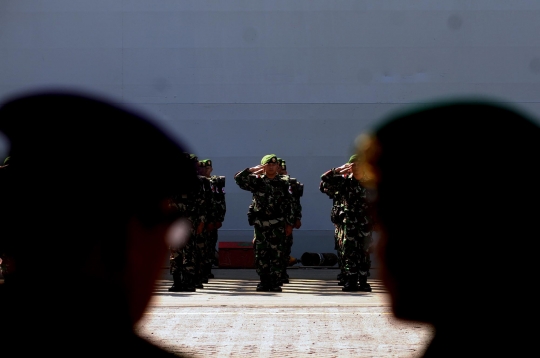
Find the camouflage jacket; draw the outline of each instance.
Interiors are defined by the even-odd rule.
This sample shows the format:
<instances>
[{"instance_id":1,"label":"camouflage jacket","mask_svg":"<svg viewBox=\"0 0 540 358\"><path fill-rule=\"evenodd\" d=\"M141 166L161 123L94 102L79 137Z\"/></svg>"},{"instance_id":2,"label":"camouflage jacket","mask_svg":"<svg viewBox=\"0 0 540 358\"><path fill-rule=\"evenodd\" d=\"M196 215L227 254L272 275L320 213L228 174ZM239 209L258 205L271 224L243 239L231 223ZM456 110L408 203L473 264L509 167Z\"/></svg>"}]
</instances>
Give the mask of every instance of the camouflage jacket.
<instances>
[{"instance_id":1,"label":"camouflage jacket","mask_svg":"<svg viewBox=\"0 0 540 358\"><path fill-rule=\"evenodd\" d=\"M212 195L212 204L213 218L213 222L223 222L225 217L226 210L225 195L225 176L219 176L213 175L210 179Z\"/></svg>"},{"instance_id":2,"label":"camouflage jacket","mask_svg":"<svg viewBox=\"0 0 540 358\"><path fill-rule=\"evenodd\" d=\"M328 195L334 202L332 209L333 222L337 225L344 225L347 229L349 237L364 237L370 235L372 228L372 220L369 213L369 207L367 199L367 191L361 184L352 174L346 175L336 174L333 169L321 175L320 190Z\"/></svg>"},{"instance_id":3,"label":"camouflage jacket","mask_svg":"<svg viewBox=\"0 0 540 358\"><path fill-rule=\"evenodd\" d=\"M303 183L298 182L296 178L290 178L289 181L293 200L292 201L293 209L295 220L301 220L302 216L302 207L300 201L300 197L304 196L303 195L303 191L304 187Z\"/></svg>"},{"instance_id":4,"label":"camouflage jacket","mask_svg":"<svg viewBox=\"0 0 540 358\"><path fill-rule=\"evenodd\" d=\"M205 191L205 186L204 182L199 175L199 184L198 190L188 194L184 194L173 197L170 201L170 205L180 211L180 214L190 220L194 228L198 226L201 221L204 222L208 210L205 203L208 194Z\"/></svg>"},{"instance_id":5,"label":"camouflage jacket","mask_svg":"<svg viewBox=\"0 0 540 358\"><path fill-rule=\"evenodd\" d=\"M254 225L263 226L271 226L285 222L287 224L292 226L295 222L295 215L293 209L293 198L288 175L276 175L272 180L264 175L257 175L249 173L249 167L235 174L234 180L241 189L249 191L253 193L251 208L253 217L252 221Z\"/></svg>"},{"instance_id":6,"label":"camouflage jacket","mask_svg":"<svg viewBox=\"0 0 540 358\"><path fill-rule=\"evenodd\" d=\"M213 207L213 195L211 179L207 177L198 175L198 178L200 182L200 190L195 203L198 207L198 222L209 223L215 221Z\"/></svg>"}]
</instances>

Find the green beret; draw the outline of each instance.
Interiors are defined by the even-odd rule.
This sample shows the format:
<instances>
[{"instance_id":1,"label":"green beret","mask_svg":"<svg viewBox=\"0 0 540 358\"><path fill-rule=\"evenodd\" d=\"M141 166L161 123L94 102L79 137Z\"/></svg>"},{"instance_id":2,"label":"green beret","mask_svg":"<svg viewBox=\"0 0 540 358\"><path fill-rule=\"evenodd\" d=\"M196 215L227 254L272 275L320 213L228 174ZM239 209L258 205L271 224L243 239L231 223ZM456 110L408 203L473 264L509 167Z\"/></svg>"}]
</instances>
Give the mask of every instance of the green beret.
<instances>
[{"instance_id":1,"label":"green beret","mask_svg":"<svg viewBox=\"0 0 540 358\"><path fill-rule=\"evenodd\" d=\"M198 157L194 154L189 154L189 158L192 159L197 159L198 161Z\"/></svg>"},{"instance_id":2,"label":"green beret","mask_svg":"<svg viewBox=\"0 0 540 358\"><path fill-rule=\"evenodd\" d=\"M263 165L269 163L278 163L278 160L276 155L274 154L270 154L266 155L262 158L261 163Z\"/></svg>"},{"instance_id":3,"label":"green beret","mask_svg":"<svg viewBox=\"0 0 540 358\"><path fill-rule=\"evenodd\" d=\"M212 167L212 161L209 159L203 159L205 160L200 161L204 163L204 165L202 166L208 167Z\"/></svg>"},{"instance_id":4,"label":"green beret","mask_svg":"<svg viewBox=\"0 0 540 358\"><path fill-rule=\"evenodd\" d=\"M200 167L205 167L205 165L204 161L197 161L197 165Z\"/></svg>"},{"instance_id":5,"label":"green beret","mask_svg":"<svg viewBox=\"0 0 540 358\"><path fill-rule=\"evenodd\" d=\"M10 160L10 156L9 156L7 157L6 157L3 163L5 165L9 164Z\"/></svg>"},{"instance_id":6,"label":"green beret","mask_svg":"<svg viewBox=\"0 0 540 358\"><path fill-rule=\"evenodd\" d=\"M348 163L352 163L356 161L358 157L358 156L359 155L355 154L351 156L348 162Z\"/></svg>"}]
</instances>

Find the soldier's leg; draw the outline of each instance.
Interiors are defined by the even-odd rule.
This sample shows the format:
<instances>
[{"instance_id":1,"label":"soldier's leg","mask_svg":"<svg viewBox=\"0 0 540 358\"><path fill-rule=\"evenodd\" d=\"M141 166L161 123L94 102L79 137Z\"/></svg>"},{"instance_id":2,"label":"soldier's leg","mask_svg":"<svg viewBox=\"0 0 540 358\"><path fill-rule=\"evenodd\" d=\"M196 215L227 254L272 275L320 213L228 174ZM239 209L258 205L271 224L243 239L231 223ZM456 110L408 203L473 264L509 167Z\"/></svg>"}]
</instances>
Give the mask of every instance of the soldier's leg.
<instances>
[{"instance_id":1,"label":"soldier's leg","mask_svg":"<svg viewBox=\"0 0 540 358\"><path fill-rule=\"evenodd\" d=\"M343 240L344 232L342 227L336 225L334 234L335 244L336 253L338 258L338 265L340 272L337 277L339 286L343 286L346 282L346 275L344 263L343 258Z\"/></svg>"},{"instance_id":2,"label":"soldier's leg","mask_svg":"<svg viewBox=\"0 0 540 358\"><path fill-rule=\"evenodd\" d=\"M292 234L288 236L286 236L284 244L283 253L283 263L281 275L281 282L284 283L289 283L289 277L287 273L287 269L290 261L290 256L292 248L293 240L293 236Z\"/></svg>"},{"instance_id":3,"label":"soldier's leg","mask_svg":"<svg viewBox=\"0 0 540 358\"><path fill-rule=\"evenodd\" d=\"M370 275L371 262L370 255L370 248L372 243L372 239L371 234L362 238L358 250L359 256L358 271L359 277L358 282L360 291L370 292L372 291L371 286L367 282L368 278Z\"/></svg>"},{"instance_id":4,"label":"soldier's leg","mask_svg":"<svg viewBox=\"0 0 540 358\"><path fill-rule=\"evenodd\" d=\"M182 287L183 291L190 292L195 292L196 290L195 286L196 280L196 240L194 235L191 236L183 250L182 278Z\"/></svg>"},{"instance_id":5,"label":"soldier's leg","mask_svg":"<svg viewBox=\"0 0 540 358\"><path fill-rule=\"evenodd\" d=\"M214 278L214 276L211 271L215 258L215 251L218 239L218 230L214 230L210 232L207 250L206 259L206 267L205 271L207 279L208 278Z\"/></svg>"},{"instance_id":6,"label":"soldier's leg","mask_svg":"<svg viewBox=\"0 0 540 358\"><path fill-rule=\"evenodd\" d=\"M255 225L254 233L255 235L254 242L255 264L256 271L260 278L260 282L257 287L257 291L270 291L270 270L269 247L269 243L266 239L262 229L257 225Z\"/></svg>"},{"instance_id":7,"label":"soldier's leg","mask_svg":"<svg viewBox=\"0 0 540 358\"><path fill-rule=\"evenodd\" d=\"M342 246L343 246L343 254L344 266L346 274L346 279L347 281L344 285L342 289L344 291L354 292L359 290L358 285L358 263L359 259L358 250L358 240L352 240L345 235Z\"/></svg>"},{"instance_id":8,"label":"soldier's leg","mask_svg":"<svg viewBox=\"0 0 540 358\"><path fill-rule=\"evenodd\" d=\"M197 236L195 250L195 275L196 273L195 286L197 288L204 288L203 283L208 282L207 278L203 275L204 267L204 261L206 250L206 232L204 232Z\"/></svg>"},{"instance_id":9,"label":"soldier's leg","mask_svg":"<svg viewBox=\"0 0 540 358\"><path fill-rule=\"evenodd\" d=\"M170 248L170 259L169 263L170 267L170 272L173 278L173 284L168 290L171 292L178 292L182 291L181 273L181 269L183 261L182 249L176 248Z\"/></svg>"},{"instance_id":10,"label":"soldier's leg","mask_svg":"<svg viewBox=\"0 0 540 358\"><path fill-rule=\"evenodd\" d=\"M268 240L270 244L270 273L271 291L278 292L282 291L280 287L281 279L284 250L284 245L286 237L285 234L285 225L281 225L279 226L274 226L268 233Z\"/></svg>"}]
</instances>

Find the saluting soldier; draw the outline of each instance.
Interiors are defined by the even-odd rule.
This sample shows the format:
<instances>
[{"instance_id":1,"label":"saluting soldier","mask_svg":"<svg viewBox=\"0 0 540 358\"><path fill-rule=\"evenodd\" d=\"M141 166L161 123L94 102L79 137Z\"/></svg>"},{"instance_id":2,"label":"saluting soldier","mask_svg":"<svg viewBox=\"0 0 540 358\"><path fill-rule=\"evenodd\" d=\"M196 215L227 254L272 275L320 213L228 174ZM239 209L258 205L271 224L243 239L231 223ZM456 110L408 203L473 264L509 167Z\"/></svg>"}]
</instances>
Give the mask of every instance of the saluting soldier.
<instances>
[{"instance_id":1,"label":"saluting soldier","mask_svg":"<svg viewBox=\"0 0 540 358\"><path fill-rule=\"evenodd\" d=\"M263 157L260 165L242 170L235 175L234 180L240 188L253 193L253 215L252 220L254 228L254 245L256 270L261 281L257 287L257 291L264 291L281 292L281 279L283 256L283 247L286 236L291 234L295 221L288 177L278 174L279 166L276 154L268 154Z\"/></svg>"},{"instance_id":2,"label":"saluting soldier","mask_svg":"<svg viewBox=\"0 0 540 358\"><path fill-rule=\"evenodd\" d=\"M290 178L290 177L287 171L286 161L282 158L278 158L279 168L279 175L289 176L290 191L292 195L292 201L294 217L294 229L298 229L301 227L302 209L300 198L303 194L303 190L304 186L303 183L298 182L296 178ZM283 266L281 276L281 283L289 283L289 276L287 273L287 269L289 265L291 252L293 243L293 234L291 230L291 234L286 236L284 245Z\"/></svg>"},{"instance_id":3,"label":"saluting soldier","mask_svg":"<svg viewBox=\"0 0 540 358\"><path fill-rule=\"evenodd\" d=\"M204 172L204 176L210 180L211 196L211 214L209 215L208 222L205 228L207 236L206 249L203 266L203 274L207 279L214 278L214 276L211 271L213 263L215 259L215 250L218 239L218 229L221 227L224 220L226 211L225 192L225 177L223 176L211 175L213 169L212 162L209 158L201 161Z\"/></svg>"},{"instance_id":4,"label":"saluting soldier","mask_svg":"<svg viewBox=\"0 0 540 358\"><path fill-rule=\"evenodd\" d=\"M353 155L346 164L328 171L321 176L321 187L335 196L339 202L336 217L336 223L337 240L339 244L339 251L342 257L343 271L345 275L345 282L342 291L363 291L370 292L371 288L367 281L371 264L369 250L372 240L372 221L368 211L367 192L359 180L354 177L355 164L358 159L357 155Z\"/></svg>"},{"instance_id":5,"label":"saluting soldier","mask_svg":"<svg viewBox=\"0 0 540 358\"><path fill-rule=\"evenodd\" d=\"M320 191L328 196L332 201L332 205L330 215L330 219L334 226L334 250L336 250L338 261L338 265L340 272L337 276L338 284L342 287L346 281L346 277L341 248L341 243L343 228L343 224L341 220L339 220L339 216L341 205L340 196L341 192L337 191L337 188L333 180L321 180L319 187ZM340 171L336 169L333 176L341 176Z\"/></svg>"}]
</instances>

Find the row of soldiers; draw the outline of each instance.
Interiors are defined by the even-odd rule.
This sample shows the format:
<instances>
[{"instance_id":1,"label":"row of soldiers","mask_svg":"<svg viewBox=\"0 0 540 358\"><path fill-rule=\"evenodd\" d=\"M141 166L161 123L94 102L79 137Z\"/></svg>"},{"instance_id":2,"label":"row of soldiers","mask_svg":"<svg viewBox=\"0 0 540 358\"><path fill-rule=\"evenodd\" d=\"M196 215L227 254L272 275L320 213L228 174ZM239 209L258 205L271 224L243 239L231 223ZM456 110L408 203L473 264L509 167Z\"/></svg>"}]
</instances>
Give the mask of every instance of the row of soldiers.
<instances>
[{"instance_id":1,"label":"row of soldiers","mask_svg":"<svg viewBox=\"0 0 540 358\"><path fill-rule=\"evenodd\" d=\"M256 271L260 278L260 282L255 289L260 292L281 292L283 284L290 281L286 270L289 265L291 249L293 244L293 237L292 230L301 228L302 209L300 198L303 194L303 185L295 178L291 178L288 174L285 160L269 153L262 158L260 165L245 169L235 174L234 178L237 185L242 189L252 192L252 200L248 210L248 222L254 229L253 247L254 247Z\"/></svg>"},{"instance_id":2,"label":"row of soldiers","mask_svg":"<svg viewBox=\"0 0 540 358\"><path fill-rule=\"evenodd\" d=\"M288 175L285 161L274 154L268 154L263 157L260 165L245 169L235 174L234 179L239 188L252 192L252 201L248 210L248 222L254 229L254 240L255 264L260 280L256 290L261 291L281 292L283 284L289 282L287 272L293 240L292 231L301 227L302 209L300 198L303 193L303 184ZM334 243L339 265L338 283L344 292L371 291L371 286L367 282L371 265L370 252L372 237L373 220L370 215L367 190L355 176L355 164L358 160L357 155L352 155L346 164L328 171L321 175L320 191L332 199L331 220L335 227L334 236Z\"/></svg>"},{"instance_id":3,"label":"row of soldiers","mask_svg":"<svg viewBox=\"0 0 540 358\"><path fill-rule=\"evenodd\" d=\"M226 213L225 190L225 176L211 175L213 168L211 159L199 160L195 154L184 153L193 162L193 168L197 173L200 185L198 191L188 195L184 195L171 198L170 205L181 212L183 216L189 220L189 226L190 234L187 242L178 243L170 247L170 272L173 278L173 285L168 289L172 292L195 292L197 288L204 288L203 284L215 276L211 271L216 257L215 252L218 239L218 230L222 225Z\"/></svg>"},{"instance_id":4,"label":"row of soldiers","mask_svg":"<svg viewBox=\"0 0 540 358\"><path fill-rule=\"evenodd\" d=\"M290 281L287 273L293 241L292 230L301 228L302 210L300 199L303 194L303 184L288 175L286 162L272 153L263 157L260 165L240 171L234 177L240 188L252 192L252 200L248 210L248 224L255 227L253 241L256 270L261 280L256 291L282 292L281 286ZM222 225L226 214L225 191L225 177L212 175L212 160L199 160L196 155L185 153L190 159L198 175L200 186L197 193L171 198L170 204L182 213L190 222L189 242L170 247L170 272L173 278L173 285L168 289L172 292L193 292L214 277L211 271L216 258L215 251L218 238L218 230ZM337 252L339 270L338 279L343 291L372 291L367 281L371 264L369 251L372 241L372 219L369 214L367 192L359 180L355 180L354 169L357 158L354 154L345 165L327 171L322 175L319 190L333 200L330 218L335 227L334 236L334 247ZM9 272L8 261L5 256L2 268L5 275ZM2 169L7 169L9 165L9 156L3 164Z\"/></svg>"}]
</instances>

